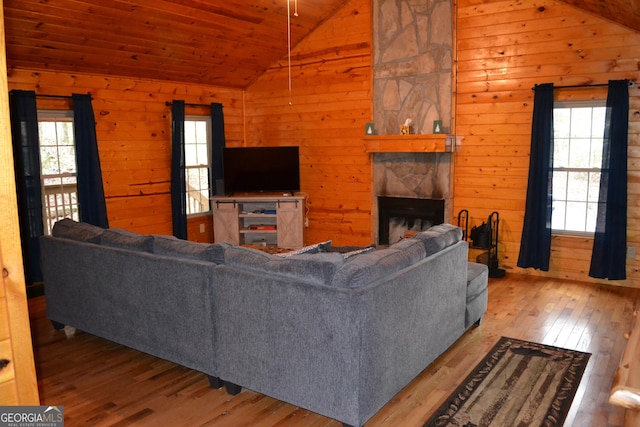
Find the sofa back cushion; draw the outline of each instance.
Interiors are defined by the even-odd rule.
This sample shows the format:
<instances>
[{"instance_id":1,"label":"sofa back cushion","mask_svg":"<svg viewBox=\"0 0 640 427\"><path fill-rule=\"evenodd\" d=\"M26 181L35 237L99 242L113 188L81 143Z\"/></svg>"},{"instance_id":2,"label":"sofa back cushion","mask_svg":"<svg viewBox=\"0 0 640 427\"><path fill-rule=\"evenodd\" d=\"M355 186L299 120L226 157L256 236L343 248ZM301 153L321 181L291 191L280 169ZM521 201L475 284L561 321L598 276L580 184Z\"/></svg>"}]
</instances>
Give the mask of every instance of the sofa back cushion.
<instances>
[{"instance_id":1,"label":"sofa back cushion","mask_svg":"<svg viewBox=\"0 0 640 427\"><path fill-rule=\"evenodd\" d=\"M100 237L100 244L106 246L142 252L153 252L153 236L134 233L123 229L113 228L115 229L108 229L103 232Z\"/></svg>"},{"instance_id":2,"label":"sofa back cushion","mask_svg":"<svg viewBox=\"0 0 640 427\"><path fill-rule=\"evenodd\" d=\"M365 253L349 258L339 270L334 274L332 285L344 288L357 288L365 286L377 280L394 273L417 262L425 257L425 249L424 245L420 240L414 239L404 239L388 248Z\"/></svg>"},{"instance_id":3,"label":"sofa back cushion","mask_svg":"<svg viewBox=\"0 0 640 427\"><path fill-rule=\"evenodd\" d=\"M415 235L413 238L421 241L424 245L427 257L439 251L456 243L462 238L462 231L460 227L445 223L433 226L426 230Z\"/></svg>"},{"instance_id":4,"label":"sofa back cushion","mask_svg":"<svg viewBox=\"0 0 640 427\"><path fill-rule=\"evenodd\" d=\"M205 261L220 264L224 264L224 248L230 244L220 243L210 244L193 242L184 240L171 236L153 235L153 253L161 255Z\"/></svg>"},{"instance_id":5,"label":"sofa back cushion","mask_svg":"<svg viewBox=\"0 0 640 427\"><path fill-rule=\"evenodd\" d=\"M319 284L330 284L335 273L344 262L343 255L336 253L322 253L302 254L285 257L269 254L258 250L239 246L227 246L224 251L224 261L226 265L248 270L262 274L279 275L301 281Z\"/></svg>"},{"instance_id":6,"label":"sofa back cushion","mask_svg":"<svg viewBox=\"0 0 640 427\"><path fill-rule=\"evenodd\" d=\"M53 225L52 234L55 237L65 238L73 240L91 243L100 243L100 237L105 230L100 227L86 223L77 222L69 218L65 218L58 221Z\"/></svg>"}]
</instances>

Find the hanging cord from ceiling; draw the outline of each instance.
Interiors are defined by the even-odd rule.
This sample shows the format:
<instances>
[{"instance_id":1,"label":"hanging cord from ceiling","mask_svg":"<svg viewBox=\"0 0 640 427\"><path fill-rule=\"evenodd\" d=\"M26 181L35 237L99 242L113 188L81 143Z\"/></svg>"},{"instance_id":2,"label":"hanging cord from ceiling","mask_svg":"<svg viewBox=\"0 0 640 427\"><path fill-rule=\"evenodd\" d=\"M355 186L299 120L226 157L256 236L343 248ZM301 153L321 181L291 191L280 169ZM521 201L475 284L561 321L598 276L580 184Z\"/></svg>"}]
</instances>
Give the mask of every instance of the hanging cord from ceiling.
<instances>
[{"instance_id":1,"label":"hanging cord from ceiling","mask_svg":"<svg viewBox=\"0 0 640 427\"><path fill-rule=\"evenodd\" d=\"M288 82L289 100L288 104L292 106L292 82L291 59L291 0L287 0L287 40L288 62ZM298 18L298 1L294 0L294 11L293 15Z\"/></svg>"}]
</instances>

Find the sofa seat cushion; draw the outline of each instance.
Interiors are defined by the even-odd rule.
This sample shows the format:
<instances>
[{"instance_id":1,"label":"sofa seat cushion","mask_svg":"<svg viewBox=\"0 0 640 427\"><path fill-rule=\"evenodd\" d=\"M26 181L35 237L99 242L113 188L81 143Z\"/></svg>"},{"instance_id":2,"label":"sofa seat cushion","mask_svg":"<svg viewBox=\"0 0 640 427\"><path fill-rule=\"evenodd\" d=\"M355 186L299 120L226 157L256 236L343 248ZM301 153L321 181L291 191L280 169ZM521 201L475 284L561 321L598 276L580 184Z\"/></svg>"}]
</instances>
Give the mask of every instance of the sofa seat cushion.
<instances>
[{"instance_id":1,"label":"sofa seat cushion","mask_svg":"<svg viewBox=\"0 0 640 427\"><path fill-rule=\"evenodd\" d=\"M462 237L462 230L458 227L451 224L445 224L447 223L433 226L422 232L416 234L413 238L421 241L424 245L427 257L437 252L458 242Z\"/></svg>"},{"instance_id":2,"label":"sofa seat cushion","mask_svg":"<svg viewBox=\"0 0 640 427\"><path fill-rule=\"evenodd\" d=\"M225 265L271 275L275 274L297 280L319 284L330 284L335 273L345 261L341 254L335 253L322 253L302 254L285 257L270 254L254 249L236 246L229 246L224 249L224 261Z\"/></svg>"},{"instance_id":3,"label":"sofa seat cushion","mask_svg":"<svg viewBox=\"0 0 640 427\"><path fill-rule=\"evenodd\" d=\"M161 255L198 260L220 264L224 264L224 248L230 244L224 243L216 243L212 244L193 242L176 238L172 236L153 235L153 253Z\"/></svg>"},{"instance_id":4,"label":"sofa seat cushion","mask_svg":"<svg viewBox=\"0 0 640 427\"><path fill-rule=\"evenodd\" d=\"M333 279L333 285L337 287L348 288L358 288L363 287L377 280L394 273L417 262L425 257L425 249L423 244L420 240L414 239L404 239L388 248L369 252L349 258L344 264L336 273Z\"/></svg>"},{"instance_id":5,"label":"sofa seat cushion","mask_svg":"<svg viewBox=\"0 0 640 427\"><path fill-rule=\"evenodd\" d=\"M472 262L468 262L467 281L467 300L470 300L483 293L487 289L488 279L488 267L483 264Z\"/></svg>"},{"instance_id":6,"label":"sofa seat cushion","mask_svg":"<svg viewBox=\"0 0 640 427\"><path fill-rule=\"evenodd\" d=\"M108 229L103 232L100 237L100 244L106 246L123 249L151 253L153 250L153 236L134 233L123 229L116 229Z\"/></svg>"},{"instance_id":7,"label":"sofa seat cushion","mask_svg":"<svg viewBox=\"0 0 640 427\"><path fill-rule=\"evenodd\" d=\"M467 289L465 313L465 328L468 328L480 320L486 311L488 303L488 269L486 265L472 262L469 262L467 272Z\"/></svg>"},{"instance_id":8,"label":"sofa seat cushion","mask_svg":"<svg viewBox=\"0 0 640 427\"><path fill-rule=\"evenodd\" d=\"M106 229L86 223L77 222L69 218L65 218L58 221L54 224L52 231L52 236L90 243L100 243L100 237Z\"/></svg>"}]
</instances>

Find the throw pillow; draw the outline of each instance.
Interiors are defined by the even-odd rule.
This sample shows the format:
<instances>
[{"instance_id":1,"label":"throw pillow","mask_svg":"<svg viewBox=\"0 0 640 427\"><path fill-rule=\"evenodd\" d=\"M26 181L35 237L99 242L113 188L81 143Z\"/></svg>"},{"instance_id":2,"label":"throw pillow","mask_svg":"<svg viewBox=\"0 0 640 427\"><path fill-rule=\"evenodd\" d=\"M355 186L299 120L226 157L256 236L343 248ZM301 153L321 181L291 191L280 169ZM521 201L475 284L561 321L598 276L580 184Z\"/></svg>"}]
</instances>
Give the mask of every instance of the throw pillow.
<instances>
[{"instance_id":1,"label":"throw pillow","mask_svg":"<svg viewBox=\"0 0 640 427\"><path fill-rule=\"evenodd\" d=\"M335 246L331 244L331 241L327 241L328 245L321 245L320 249L322 253L323 252L336 252L342 254L345 260L354 256L370 252L376 250L376 246L372 244L367 246Z\"/></svg>"},{"instance_id":2,"label":"throw pillow","mask_svg":"<svg viewBox=\"0 0 640 427\"><path fill-rule=\"evenodd\" d=\"M376 250L375 246L369 246L360 249L352 250L354 251L345 252L342 254L345 259L345 260L355 256L368 253Z\"/></svg>"},{"instance_id":3,"label":"throw pillow","mask_svg":"<svg viewBox=\"0 0 640 427\"><path fill-rule=\"evenodd\" d=\"M327 241L311 245L295 250L276 254L277 256L285 258L306 253L313 253L326 252L325 247L330 246L333 241L329 240Z\"/></svg>"}]
</instances>

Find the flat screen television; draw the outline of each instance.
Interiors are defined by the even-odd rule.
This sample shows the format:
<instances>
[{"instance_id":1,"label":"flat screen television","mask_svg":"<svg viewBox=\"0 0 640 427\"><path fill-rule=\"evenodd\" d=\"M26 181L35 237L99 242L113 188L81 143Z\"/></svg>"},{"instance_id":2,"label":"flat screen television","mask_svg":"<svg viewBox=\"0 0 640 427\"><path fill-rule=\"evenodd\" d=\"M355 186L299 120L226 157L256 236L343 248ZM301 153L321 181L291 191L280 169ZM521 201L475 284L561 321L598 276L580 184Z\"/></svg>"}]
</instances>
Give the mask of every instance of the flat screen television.
<instances>
[{"instance_id":1,"label":"flat screen television","mask_svg":"<svg viewBox=\"0 0 640 427\"><path fill-rule=\"evenodd\" d=\"M280 192L292 193L300 190L299 150L297 146L280 146L276 147L257 147L225 148L223 152L223 171L225 195L232 195L238 193Z\"/></svg>"}]
</instances>

